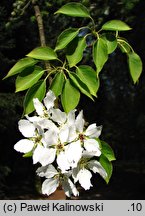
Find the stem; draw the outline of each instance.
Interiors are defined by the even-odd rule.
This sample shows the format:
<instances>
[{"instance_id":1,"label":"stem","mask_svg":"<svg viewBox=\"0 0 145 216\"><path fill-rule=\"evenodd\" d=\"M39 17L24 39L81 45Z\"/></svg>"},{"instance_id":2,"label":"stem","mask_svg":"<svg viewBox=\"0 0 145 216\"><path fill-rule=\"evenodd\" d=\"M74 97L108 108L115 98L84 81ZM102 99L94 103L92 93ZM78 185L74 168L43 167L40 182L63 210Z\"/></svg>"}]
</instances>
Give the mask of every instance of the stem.
<instances>
[{"instance_id":1,"label":"stem","mask_svg":"<svg viewBox=\"0 0 145 216\"><path fill-rule=\"evenodd\" d=\"M39 32L39 36L41 44L41 46L44 46L42 47L46 46L46 42L44 30L44 27L42 18L39 6L37 3L37 0L32 0L32 4L34 8L36 20L37 20L38 28Z\"/></svg>"},{"instance_id":2,"label":"stem","mask_svg":"<svg viewBox=\"0 0 145 216\"><path fill-rule=\"evenodd\" d=\"M46 45L46 41L44 29L43 21L40 10L37 0L31 0L32 2L33 8L34 6L35 15L37 22L39 33L40 43L42 47L45 47ZM45 61L45 67L47 71L50 71L51 69L51 67L49 63ZM49 76L49 84L51 84L52 80L51 76L50 78Z\"/></svg>"}]
</instances>

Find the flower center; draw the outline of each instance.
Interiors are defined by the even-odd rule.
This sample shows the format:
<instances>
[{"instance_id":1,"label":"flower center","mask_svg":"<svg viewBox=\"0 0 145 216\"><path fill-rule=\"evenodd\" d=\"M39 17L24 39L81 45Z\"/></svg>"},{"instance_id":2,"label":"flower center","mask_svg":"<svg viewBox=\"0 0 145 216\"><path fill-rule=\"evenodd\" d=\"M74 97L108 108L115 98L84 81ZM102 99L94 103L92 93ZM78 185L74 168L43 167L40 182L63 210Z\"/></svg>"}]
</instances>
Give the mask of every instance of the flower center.
<instances>
[{"instance_id":1,"label":"flower center","mask_svg":"<svg viewBox=\"0 0 145 216\"><path fill-rule=\"evenodd\" d=\"M82 134L79 134L79 138L81 142L83 142L85 138L86 137Z\"/></svg>"},{"instance_id":2,"label":"flower center","mask_svg":"<svg viewBox=\"0 0 145 216\"><path fill-rule=\"evenodd\" d=\"M39 144L42 138L42 136L38 136L34 138L34 142L38 144L38 142Z\"/></svg>"},{"instance_id":3,"label":"flower center","mask_svg":"<svg viewBox=\"0 0 145 216\"><path fill-rule=\"evenodd\" d=\"M56 146L57 150L62 151L64 149L64 145L60 143Z\"/></svg>"}]
</instances>

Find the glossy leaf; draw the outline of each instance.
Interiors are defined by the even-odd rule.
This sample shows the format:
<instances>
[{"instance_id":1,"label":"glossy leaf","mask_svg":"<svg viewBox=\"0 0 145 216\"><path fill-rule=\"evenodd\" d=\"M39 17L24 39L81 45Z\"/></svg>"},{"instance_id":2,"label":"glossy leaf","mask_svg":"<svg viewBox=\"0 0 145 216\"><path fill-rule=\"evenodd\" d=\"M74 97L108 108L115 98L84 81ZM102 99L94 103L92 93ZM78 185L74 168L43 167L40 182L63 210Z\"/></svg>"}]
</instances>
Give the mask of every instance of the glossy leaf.
<instances>
[{"instance_id":1,"label":"glossy leaf","mask_svg":"<svg viewBox=\"0 0 145 216\"><path fill-rule=\"evenodd\" d=\"M72 67L74 66L81 61L83 57L83 53L86 47L86 41L84 37L80 37L82 38L76 38L75 41L74 41L70 44L71 45L67 47L67 53L66 57L69 63L69 66Z\"/></svg>"},{"instance_id":2,"label":"glossy leaf","mask_svg":"<svg viewBox=\"0 0 145 216\"><path fill-rule=\"evenodd\" d=\"M71 72L70 74L69 72L69 76L74 85L84 94L93 100L93 99L90 93L88 88L85 83L82 82L76 73Z\"/></svg>"},{"instance_id":3,"label":"glossy leaf","mask_svg":"<svg viewBox=\"0 0 145 216\"><path fill-rule=\"evenodd\" d=\"M112 163L106 158L108 157L106 157L102 154L99 159L99 161L103 167L106 171L107 173L107 178L105 179L106 183L109 183L109 181L112 175L113 168Z\"/></svg>"},{"instance_id":4,"label":"glossy leaf","mask_svg":"<svg viewBox=\"0 0 145 216\"><path fill-rule=\"evenodd\" d=\"M16 92L22 91L27 89L34 85L42 76L44 74L44 70L40 67L36 66L35 67L31 67L27 68L17 77L16 82Z\"/></svg>"},{"instance_id":5,"label":"glossy leaf","mask_svg":"<svg viewBox=\"0 0 145 216\"><path fill-rule=\"evenodd\" d=\"M97 76L102 69L104 65L108 59L108 54L107 45L105 41L106 40L104 40L101 38L100 38L94 43L93 50L93 59L97 69Z\"/></svg>"},{"instance_id":6,"label":"glossy leaf","mask_svg":"<svg viewBox=\"0 0 145 216\"><path fill-rule=\"evenodd\" d=\"M24 114L29 114L35 110L34 107L33 102L33 98L38 98L41 102L44 97L46 92L46 82L45 80L41 80L38 82L33 86L29 89L25 97L24 102Z\"/></svg>"},{"instance_id":7,"label":"glossy leaf","mask_svg":"<svg viewBox=\"0 0 145 216\"><path fill-rule=\"evenodd\" d=\"M36 59L43 60L53 60L57 59L57 56L53 49L52 49L49 47L37 47L28 54L26 55L28 56Z\"/></svg>"},{"instance_id":8,"label":"glossy leaf","mask_svg":"<svg viewBox=\"0 0 145 216\"><path fill-rule=\"evenodd\" d=\"M69 79L67 79L65 84L64 87L63 91L61 95L61 101L64 111L67 113L74 109L75 109L79 102L80 98L80 94L79 90L74 87L70 82Z\"/></svg>"},{"instance_id":9,"label":"glossy leaf","mask_svg":"<svg viewBox=\"0 0 145 216\"><path fill-rule=\"evenodd\" d=\"M63 6L57 11L54 13L56 14L60 13L66 15L76 17L83 17L90 18L90 15L86 7L80 3L72 2L73 3L68 3Z\"/></svg>"},{"instance_id":10,"label":"glossy leaf","mask_svg":"<svg viewBox=\"0 0 145 216\"><path fill-rule=\"evenodd\" d=\"M130 53L131 51L130 45L129 45L127 41L120 39L122 40L118 39L118 43L120 50L121 48L122 53Z\"/></svg>"},{"instance_id":11,"label":"glossy leaf","mask_svg":"<svg viewBox=\"0 0 145 216\"><path fill-rule=\"evenodd\" d=\"M124 31L131 30L131 28L124 22L120 20L112 20L107 22L102 26L103 31L104 30L117 31Z\"/></svg>"},{"instance_id":12,"label":"glossy leaf","mask_svg":"<svg viewBox=\"0 0 145 216\"><path fill-rule=\"evenodd\" d=\"M114 51L117 47L117 40L115 36L113 34L109 33L106 33L102 35L101 38L103 38L106 42L108 54L111 54L113 51L114 53Z\"/></svg>"},{"instance_id":13,"label":"glossy leaf","mask_svg":"<svg viewBox=\"0 0 145 216\"><path fill-rule=\"evenodd\" d=\"M116 160L114 153L111 147L110 148L110 144L109 146L106 142L102 141L101 142L101 151L104 156L110 161Z\"/></svg>"},{"instance_id":14,"label":"glossy leaf","mask_svg":"<svg viewBox=\"0 0 145 216\"><path fill-rule=\"evenodd\" d=\"M96 94L99 88L99 80L96 75L96 73L93 68L89 67L91 66L84 65L82 65L76 68L78 69L76 71L79 78L83 83L85 83L88 88L90 92L93 96L96 96Z\"/></svg>"},{"instance_id":15,"label":"glossy leaf","mask_svg":"<svg viewBox=\"0 0 145 216\"><path fill-rule=\"evenodd\" d=\"M27 57L22 59L21 59L12 67L8 73L4 78L4 79L17 74L21 72L26 68L30 67L36 64L38 61L32 58Z\"/></svg>"},{"instance_id":16,"label":"glossy leaf","mask_svg":"<svg viewBox=\"0 0 145 216\"><path fill-rule=\"evenodd\" d=\"M64 76L62 72L58 72L53 79L51 84L50 88L54 93L57 98L61 93L64 85Z\"/></svg>"},{"instance_id":17,"label":"glossy leaf","mask_svg":"<svg viewBox=\"0 0 145 216\"><path fill-rule=\"evenodd\" d=\"M135 85L136 81L137 82L141 74L142 70L142 63L141 59L138 54L134 53L136 52L130 52L132 53L128 53L128 62L131 76Z\"/></svg>"},{"instance_id":18,"label":"glossy leaf","mask_svg":"<svg viewBox=\"0 0 145 216\"><path fill-rule=\"evenodd\" d=\"M79 29L75 28L69 28L65 30L59 35L57 42L55 50L60 50L64 48L76 37L79 32Z\"/></svg>"}]
</instances>

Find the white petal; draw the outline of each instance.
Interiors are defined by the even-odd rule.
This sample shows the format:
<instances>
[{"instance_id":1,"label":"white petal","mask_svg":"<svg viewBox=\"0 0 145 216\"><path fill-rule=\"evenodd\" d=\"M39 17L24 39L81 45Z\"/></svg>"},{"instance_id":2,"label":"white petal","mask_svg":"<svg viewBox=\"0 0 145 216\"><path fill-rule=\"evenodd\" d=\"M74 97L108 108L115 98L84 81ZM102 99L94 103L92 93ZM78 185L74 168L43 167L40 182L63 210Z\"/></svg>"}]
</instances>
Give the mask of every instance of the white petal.
<instances>
[{"instance_id":1,"label":"white petal","mask_svg":"<svg viewBox=\"0 0 145 216\"><path fill-rule=\"evenodd\" d=\"M70 142L74 141L78 136L78 134L77 134L75 125L71 125L70 127L69 125L69 131L68 140L66 141Z\"/></svg>"},{"instance_id":2,"label":"white petal","mask_svg":"<svg viewBox=\"0 0 145 216\"><path fill-rule=\"evenodd\" d=\"M95 173L99 173L105 180L107 176L107 174L105 170L99 162L95 160L91 160L93 161L89 161L88 164L88 168L91 170Z\"/></svg>"},{"instance_id":3,"label":"white petal","mask_svg":"<svg viewBox=\"0 0 145 216\"><path fill-rule=\"evenodd\" d=\"M78 174L80 170L80 167L78 165L77 167L72 169L72 176L74 180L75 184L78 180Z\"/></svg>"},{"instance_id":4,"label":"white petal","mask_svg":"<svg viewBox=\"0 0 145 216\"><path fill-rule=\"evenodd\" d=\"M49 129L57 131L59 131L59 130L55 124L50 120L46 119L42 119L37 123L44 129Z\"/></svg>"},{"instance_id":5,"label":"white petal","mask_svg":"<svg viewBox=\"0 0 145 216\"><path fill-rule=\"evenodd\" d=\"M89 190L92 185L90 180L92 176L91 172L84 168L85 169L81 169L78 174L79 183L80 183L82 187L86 190Z\"/></svg>"},{"instance_id":6,"label":"white petal","mask_svg":"<svg viewBox=\"0 0 145 216\"><path fill-rule=\"evenodd\" d=\"M48 167L48 164L47 166L43 166L39 167L36 171L37 175L41 177L45 177L45 174Z\"/></svg>"},{"instance_id":7,"label":"white petal","mask_svg":"<svg viewBox=\"0 0 145 216\"><path fill-rule=\"evenodd\" d=\"M36 171L37 175L39 175L41 177L51 178L58 174L57 169L56 171L55 167L51 164L47 166L43 166L37 169Z\"/></svg>"},{"instance_id":8,"label":"white petal","mask_svg":"<svg viewBox=\"0 0 145 216\"><path fill-rule=\"evenodd\" d=\"M79 194L78 189L77 191L76 187L69 178L65 178L63 182L62 180L62 187L65 192L66 196L70 197L73 193L74 196L78 196Z\"/></svg>"},{"instance_id":9,"label":"white petal","mask_svg":"<svg viewBox=\"0 0 145 216\"><path fill-rule=\"evenodd\" d=\"M73 125L75 124L75 115L76 109L71 111L70 111L67 116L67 125L70 125L68 126Z\"/></svg>"},{"instance_id":10,"label":"white petal","mask_svg":"<svg viewBox=\"0 0 145 216\"><path fill-rule=\"evenodd\" d=\"M23 139L19 141L14 145L14 149L19 152L23 153L27 153L31 151L33 149L34 145L33 141L27 139Z\"/></svg>"},{"instance_id":11,"label":"white petal","mask_svg":"<svg viewBox=\"0 0 145 216\"><path fill-rule=\"evenodd\" d=\"M97 140L93 139L87 139L85 140L84 141L84 145L85 149L89 152L94 152L94 156L100 156L101 154L101 152L99 144Z\"/></svg>"},{"instance_id":12,"label":"white petal","mask_svg":"<svg viewBox=\"0 0 145 216\"><path fill-rule=\"evenodd\" d=\"M61 111L60 109L53 109L53 107L50 111L51 115L51 119L59 124L62 124L66 122L66 113Z\"/></svg>"},{"instance_id":13,"label":"white petal","mask_svg":"<svg viewBox=\"0 0 145 216\"><path fill-rule=\"evenodd\" d=\"M91 151L93 152L89 152L85 150L83 152L83 158L88 158L88 159L98 155L98 152L94 151L96 152Z\"/></svg>"},{"instance_id":14,"label":"white petal","mask_svg":"<svg viewBox=\"0 0 145 216\"><path fill-rule=\"evenodd\" d=\"M55 158L56 150L51 148L49 149L44 147L40 145L39 144L35 150L34 149L33 158L33 164L37 164L35 163L40 162L42 166L45 166L53 162Z\"/></svg>"},{"instance_id":15,"label":"white petal","mask_svg":"<svg viewBox=\"0 0 145 216\"><path fill-rule=\"evenodd\" d=\"M83 131L85 120L83 118L83 111L80 111L80 112L77 117L76 120L75 124L78 131L78 132L82 133Z\"/></svg>"},{"instance_id":16,"label":"white petal","mask_svg":"<svg viewBox=\"0 0 145 216\"><path fill-rule=\"evenodd\" d=\"M35 135L35 127L32 123L27 120L20 120L18 123L18 127L20 131L23 135L25 137L34 137Z\"/></svg>"},{"instance_id":17,"label":"white petal","mask_svg":"<svg viewBox=\"0 0 145 216\"><path fill-rule=\"evenodd\" d=\"M102 126L97 127L95 123L90 125L89 125L87 129L86 130L85 135L90 137L93 138L98 138L100 135L102 130Z\"/></svg>"},{"instance_id":18,"label":"white petal","mask_svg":"<svg viewBox=\"0 0 145 216\"><path fill-rule=\"evenodd\" d=\"M34 98L33 101L34 106L36 111L38 115L43 116L44 114L44 109L45 109L42 103L40 102L38 98Z\"/></svg>"},{"instance_id":19,"label":"white petal","mask_svg":"<svg viewBox=\"0 0 145 216\"><path fill-rule=\"evenodd\" d=\"M53 179L48 179L43 182L42 187L42 192L43 194L47 194L49 196L51 194L56 190L59 185L59 179L55 179L51 178Z\"/></svg>"},{"instance_id":20,"label":"white petal","mask_svg":"<svg viewBox=\"0 0 145 216\"><path fill-rule=\"evenodd\" d=\"M82 156L82 148L80 142L81 141L75 141L77 142L73 142L67 146L66 153L68 160L72 168L78 167L77 166L77 165Z\"/></svg>"},{"instance_id":21,"label":"white petal","mask_svg":"<svg viewBox=\"0 0 145 216\"><path fill-rule=\"evenodd\" d=\"M63 151L59 153L57 157L57 161L58 167L59 168L61 169L62 173L65 173L67 169L68 170L70 167L70 165L67 159L65 152L64 153Z\"/></svg>"},{"instance_id":22,"label":"white petal","mask_svg":"<svg viewBox=\"0 0 145 216\"><path fill-rule=\"evenodd\" d=\"M48 92L48 94L47 92L45 99L44 97L44 101L45 107L47 108L48 112L50 108L54 107L54 102L56 98L54 94L50 89Z\"/></svg>"},{"instance_id":23,"label":"white petal","mask_svg":"<svg viewBox=\"0 0 145 216\"><path fill-rule=\"evenodd\" d=\"M46 146L44 147L48 147L54 145L54 146L57 145L58 141L58 133L57 135L56 131L52 130L48 130L48 131L44 133L44 135L42 139L42 143Z\"/></svg>"},{"instance_id":24,"label":"white petal","mask_svg":"<svg viewBox=\"0 0 145 216\"><path fill-rule=\"evenodd\" d=\"M69 133L69 129L67 125L63 125L65 126L61 127L60 131L59 136L61 143L69 142L68 141Z\"/></svg>"},{"instance_id":25,"label":"white petal","mask_svg":"<svg viewBox=\"0 0 145 216\"><path fill-rule=\"evenodd\" d=\"M34 116L30 117L27 115L24 116L30 121L30 122L35 123L39 122L42 118L39 116Z\"/></svg>"}]
</instances>

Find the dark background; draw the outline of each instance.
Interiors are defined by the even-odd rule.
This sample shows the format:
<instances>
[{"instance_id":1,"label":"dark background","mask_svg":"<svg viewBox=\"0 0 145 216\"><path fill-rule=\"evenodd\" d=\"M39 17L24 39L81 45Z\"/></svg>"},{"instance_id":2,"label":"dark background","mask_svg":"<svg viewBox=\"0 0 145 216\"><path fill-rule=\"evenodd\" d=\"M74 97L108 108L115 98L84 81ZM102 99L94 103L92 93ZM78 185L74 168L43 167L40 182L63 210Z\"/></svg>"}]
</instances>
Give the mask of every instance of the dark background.
<instances>
[{"instance_id":1,"label":"dark background","mask_svg":"<svg viewBox=\"0 0 145 216\"><path fill-rule=\"evenodd\" d=\"M126 56L117 49L110 57L103 70L100 75L101 85L98 93L98 97L95 103L91 101L86 97L82 97L79 108L83 108L86 119L91 123L95 122L99 125L103 125L103 129L101 138L110 144L114 150L117 159L113 164L114 171L111 179L108 185L97 175L93 175L93 183L94 187L89 191L85 191L81 190L79 199L144 199L145 179L145 87L145 76L143 71L138 84L134 85L129 74ZM13 145L22 137L17 128L17 124L22 114L22 105L24 93L14 93L15 89L15 77L10 78L2 81L3 78L18 59L22 58L35 47L40 45L36 20L35 20L33 7L29 5L24 12L23 5L19 9L14 5L15 1L11 0L1 0L0 3L0 199L42 199L41 194L38 193L39 180L35 175L35 166L32 165L31 159L22 158L21 154L14 151ZM85 4L90 11L98 26L111 19L119 19L128 23L134 29L121 35L126 37L135 50L140 55L144 65L145 59L145 1L137 0L124 0L114 1L102 0L90 1L85 0L79 1ZM70 1L48 1L40 0L39 2L43 17L47 42L49 46L53 47L56 41L56 37L62 30L71 26L79 26L87 24L87 20L78 18L78 19L61 16L54 16L54 12L62 5Z\"/></svg>"}]
</instances>

